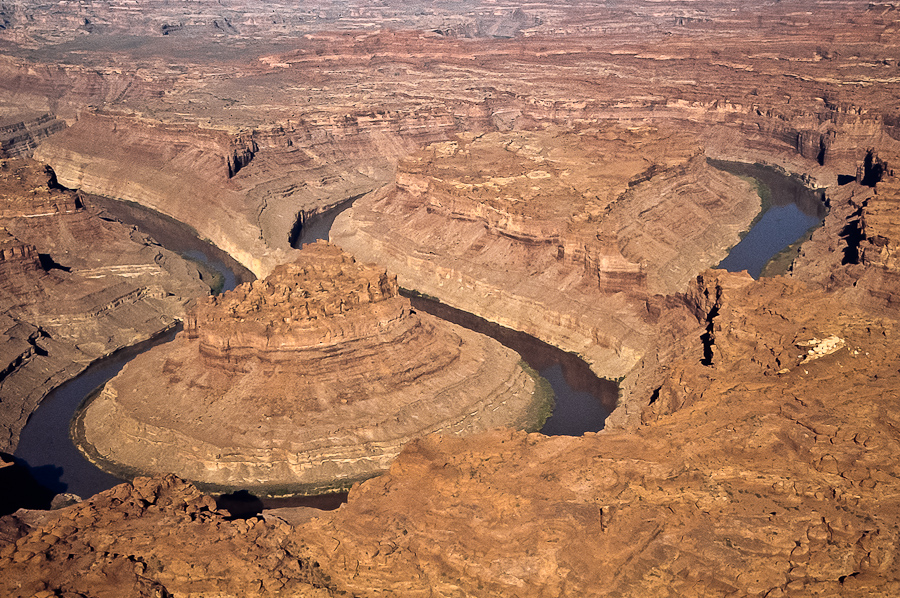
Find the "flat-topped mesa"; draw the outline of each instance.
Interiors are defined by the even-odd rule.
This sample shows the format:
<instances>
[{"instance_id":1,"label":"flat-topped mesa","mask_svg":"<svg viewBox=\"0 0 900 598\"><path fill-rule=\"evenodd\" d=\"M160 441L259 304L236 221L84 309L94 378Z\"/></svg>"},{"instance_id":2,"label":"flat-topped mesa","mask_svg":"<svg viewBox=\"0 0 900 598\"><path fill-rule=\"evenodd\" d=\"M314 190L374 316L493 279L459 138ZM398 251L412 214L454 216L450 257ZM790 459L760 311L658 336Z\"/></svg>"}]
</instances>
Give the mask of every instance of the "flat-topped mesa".
<instances>
[{"instance_id":1,"label":"flat-topped mesa","mask_svg":"<svg viewBox=\"0 0 900 598\"><path fill-rule=\"evenodd\" d=\"M408 300L398 295L396 278L373 266L361 264L334 246L318 243L304 247L297 262L278 267L266 280L253 282L195 307L188 316L184 334L135 358L114 378L76 419L76 435L83 451L100 466L119 473L175 473L207 487L221 489L249 488L261 493L319 493L384 471L405 442L429 433L468 434L498 426L537 429L551 395L535 375L522 368L519 356L491 339L411 309Z\"/></svg>"},{"instance_id":2,"label":"flat-topped mesa","mask_svg":"<svg viewBox=\"0 0 900 598\"><path fill-rule=\"evenodd\" d=\"M508 238L534 248L542 247L560 266L583 267L586 282L603 292L672 292L684 286L695 273L681 268L678 254L691 244L706 252L704 234L717 227L716 218L730 214L727 181L706 164L704 151L693 137L647 127L609 127L572 133L554 130L457 136L455 140L434 144L400 162L394 194L390 201L414 210L420 209L455 220L481 223L489 234ZM702 227L692 218L685 219L667 203L671 196L691 196ZM632 227L635 217L651 212L656 220L645 233ZM671 235L677 227L679 246L665 248L656 233ZM645 287L650 269L650 289ZM628 228L630 235L619 233Z\"/></svg>"},{"instance_id":3,"label":"flat-topped mesa","mask_svg":"<svg viewBox=\"0 0 900 598\"><path fill-rule=\"evenodd\" d=\"M14 159L12 160L0 160L0 218L34 217L73 213L84 208L76 192L60 187L57 183L54 173L50 168L31 160Z\"/></svg>"}]
</instances>

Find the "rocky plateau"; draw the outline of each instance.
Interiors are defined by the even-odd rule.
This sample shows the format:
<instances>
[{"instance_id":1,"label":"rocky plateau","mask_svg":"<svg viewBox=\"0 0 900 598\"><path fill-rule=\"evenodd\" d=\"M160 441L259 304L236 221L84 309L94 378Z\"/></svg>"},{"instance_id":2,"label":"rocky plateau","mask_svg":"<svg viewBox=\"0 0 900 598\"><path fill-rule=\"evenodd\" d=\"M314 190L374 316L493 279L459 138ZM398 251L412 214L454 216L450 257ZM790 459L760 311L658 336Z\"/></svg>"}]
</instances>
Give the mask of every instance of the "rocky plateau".
<instances>
[{"instance_id":1,"label":"rocky plateau","mask_svg":"<svg viewBox=\"0 0 900 598\"><path fill-rule=\"evenodd\" d=\"M0 4L0 147L9 157L32 153L58 173L58 183L87 193L133 199L191 225L263 278L296 258L299 227L313 216L359 196L351 211L339 218L336 240L367 239L352 250L398 273L400 283L583 354L601 376L623 376L621 400L602 432L562 438L500 428L462 438L438 434L408 442L385 474L353 486L347 504L330 513L297 508L234 520L191 486L171 476L140 479L55 511L22 511L0 520L0 594L22 596L896 596L900 592L898 435L900 185L900 8L892 2L782 0L781 2L6 2ZM0 242L4 316L2 408L11 413L7 445L46 390L112 345L137 335L105 333L121 341L72 341L73 306L84 297L126 295L57 281L109 282L82 273L138 263L124 249L82 255L64 245L70 221L141 236L95 217L45 181L23 187L46 215L27 219L23 212L7 228ZM829 211L824 223L795 251L786 276L756 279L709 268L754 216L749 185L710 169L705 157L766 164L824 190ZM225 322L203 326L179 340L209 349L194 361L227 363ZM61 344L85 352L47 366ZM259 334L247 337L246 354L265 355ZM226 419L207 410L181 423L199 428L200 417ZM166 256L157 246L133 245L146 255ZM63 302L30 299L69 292ZM164 295L172 306L191 293Z\"/></svg>"}]
</instances>

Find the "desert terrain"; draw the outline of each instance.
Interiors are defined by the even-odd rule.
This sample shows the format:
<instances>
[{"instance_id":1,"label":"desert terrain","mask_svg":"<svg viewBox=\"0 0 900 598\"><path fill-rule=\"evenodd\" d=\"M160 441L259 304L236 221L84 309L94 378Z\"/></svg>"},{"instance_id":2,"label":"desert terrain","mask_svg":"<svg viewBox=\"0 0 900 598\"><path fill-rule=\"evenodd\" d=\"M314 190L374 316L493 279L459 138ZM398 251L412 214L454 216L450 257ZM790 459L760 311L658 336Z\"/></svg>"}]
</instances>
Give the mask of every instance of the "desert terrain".
<instances>
[{"instance_id":1,"label":"desert terrain","mask_svg":"<svg viewBox=\"0 0 900 598\"><path fill-rule=\"evenodd\" d=\"M26 419L49 391L99 358L185 321L187 332L206 341L208 358L234 364L281 359L277 345L298 335L279 303L278 279L309 251L296 248L304 223L353 200L332 226L332 242L395 284L580 355L597 376L619 382L620 397L603 430L575 437L496 427L464 437L445 432L409 439L383 473L352 486L346 504L331 512L295 507L235 518L194 486L162 470L56 510L22 509L0 519L0 594L12 596L894 596L900 593L900 470L900 337L900 179L900 7L892 3L820 0L730 1L403 2L49 2L13 0L0 5L0 448L13 454ZM759 279L715 267L753 224L764 201L753 182L716 169L709 160L762 164L824 192L825 221L784 257L786 273ZM236 294L212 300L197 268L89 202L92 195L136 203L182 222L237 260L260 279ZM203 416L248 428L244 399L267 418L268 389L168 418L167 430L203 429ZM367 356L377 387L416 372ZM199 376L200 361L177 353L165 374ZM237 310L264 314L249 335L228 323ZM352 304L358 287L335 285L329 304ZM416 353L447 359L450 342L428 344ZM278 395L271 404L285 414L291 398ZM381 326L360 316L357 332ZM149 418L164 398L141 405ZM103 434L116 447L114 418Z\"/></svg>"}]
</instances>

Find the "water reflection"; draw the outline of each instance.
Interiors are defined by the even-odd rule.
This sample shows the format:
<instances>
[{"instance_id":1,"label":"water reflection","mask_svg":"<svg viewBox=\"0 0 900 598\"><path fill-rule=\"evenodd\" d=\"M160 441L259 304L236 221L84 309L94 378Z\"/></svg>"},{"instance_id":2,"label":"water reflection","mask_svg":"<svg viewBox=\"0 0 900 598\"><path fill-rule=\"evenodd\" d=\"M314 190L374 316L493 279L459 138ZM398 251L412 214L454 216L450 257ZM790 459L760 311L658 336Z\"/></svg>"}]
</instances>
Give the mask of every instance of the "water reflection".
<instances>
[{"instance_id":1,"label":"water reflection","mask_svg":"<svg viewBox=\"0 0 900 598\"><path fill-rule=\"evenodd\" d=\"M710 160L710 165L739 176L751 177L757 181L762 202L762 214L744 237L717 267L734 272L745 270L754 278L759 278L768 262L780 252L801 239L812 229L822 224L827 211L822 191L815 191L806 187L797 179L766 166Z\"/></svg>"}]
</instances>

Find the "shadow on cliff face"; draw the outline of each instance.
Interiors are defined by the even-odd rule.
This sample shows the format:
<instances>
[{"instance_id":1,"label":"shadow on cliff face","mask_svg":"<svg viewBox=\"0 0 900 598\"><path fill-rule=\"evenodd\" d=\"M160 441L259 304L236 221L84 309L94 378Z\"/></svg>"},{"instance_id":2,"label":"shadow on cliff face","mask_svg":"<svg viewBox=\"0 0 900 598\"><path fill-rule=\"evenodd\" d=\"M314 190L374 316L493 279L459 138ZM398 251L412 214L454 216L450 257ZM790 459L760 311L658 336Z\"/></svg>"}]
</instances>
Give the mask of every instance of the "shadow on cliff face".
<instances>
[{"instance_id":1,"label":"shadow on cliff face","mask_svg":"<svg viewBox=\"0 0 900 598\"><path fill-rule=\"evenodd\" d=\"M490 337L520 354L524 361L550 382L556 396L554 411L540 431L546 435L582 436L586 432L595 432L603 429L606 419L615 407L618 399L618 386L615 382L597 377L586 363L575 355L561 350L524 333L507 328L408 290L401 290L401 294L409 299L413 308Z\"/></svg>"},{"instance_id":2,"label":"shadow on cliff face","mask_svg":"<svg viewBox=\"0 0 900 598\"><path fill-rule=\"evenodd\" d=\"M0 494L0 517L13 513L20 508L50 510L54 492L38 483L25 466L11 455L4 453L0 453ZM55 468L61 473L62 468Z\"/></svg>"}]
</instances>

